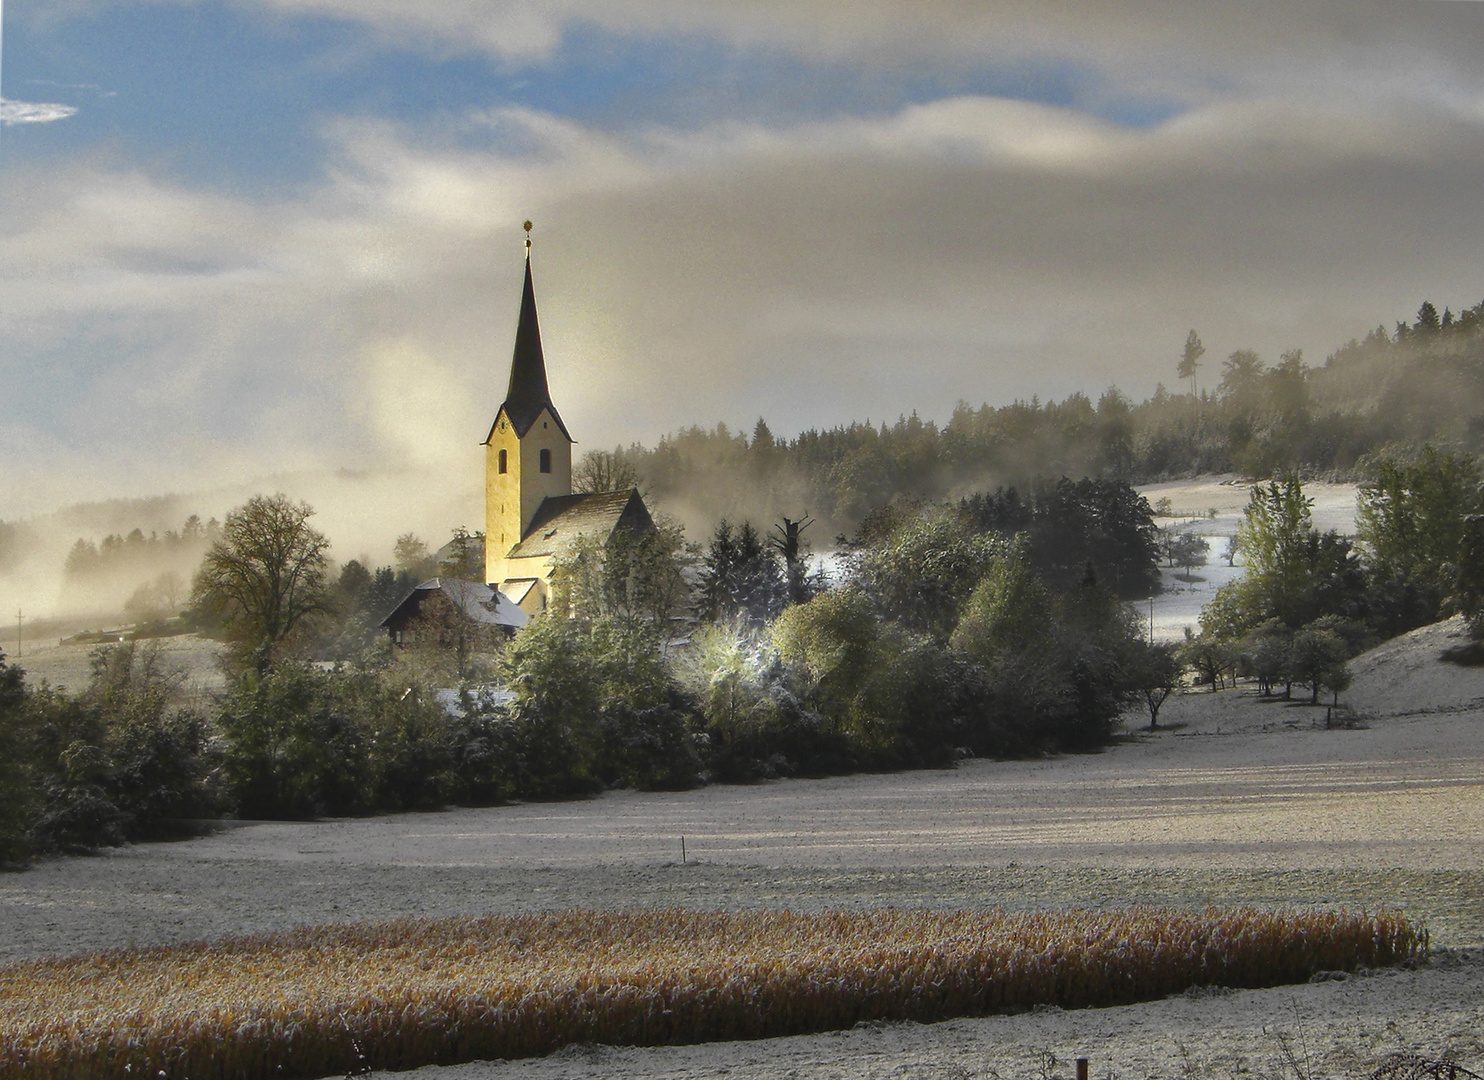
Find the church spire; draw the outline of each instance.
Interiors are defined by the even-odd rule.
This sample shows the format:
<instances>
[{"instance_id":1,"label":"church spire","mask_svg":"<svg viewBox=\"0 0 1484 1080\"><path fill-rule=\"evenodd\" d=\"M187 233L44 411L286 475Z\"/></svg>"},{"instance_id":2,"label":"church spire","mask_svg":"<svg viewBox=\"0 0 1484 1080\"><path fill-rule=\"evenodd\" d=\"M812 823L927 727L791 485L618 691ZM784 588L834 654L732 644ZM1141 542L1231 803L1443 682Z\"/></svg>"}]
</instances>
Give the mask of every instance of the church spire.
<instances>
[{"instance_id":1,"label":"church spire","mask_svg":"<svg viewBox=\"0 0 1484 1080\"><path fill-rule=\"evenodd\" d=\"M524 436L544 408L549 410L557 425L570 440L567 430L550 398L535 299L530 256L531 243L529 234L532 224L528 221L523 225L526 230L525 250L526 254L524 284L506 399L502 407L519 436Z\"/></svg>"}]
</instances>

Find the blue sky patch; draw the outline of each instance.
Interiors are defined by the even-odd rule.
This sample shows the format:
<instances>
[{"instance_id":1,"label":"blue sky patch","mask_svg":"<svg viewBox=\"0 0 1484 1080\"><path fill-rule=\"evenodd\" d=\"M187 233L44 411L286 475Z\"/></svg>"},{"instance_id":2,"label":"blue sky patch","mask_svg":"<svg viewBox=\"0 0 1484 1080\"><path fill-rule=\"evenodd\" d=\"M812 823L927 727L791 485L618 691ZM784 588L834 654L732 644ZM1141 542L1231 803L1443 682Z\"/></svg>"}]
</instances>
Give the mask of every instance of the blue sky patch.
<instances>
[{"instance_id":1,"label":"blue sky patch","mask_svg":"<svg viewBox=\"0 0 1484 1080\"><path fill-rule=\"evenodd\" d=\"M700 36L625 37L590 25L571 26L553 55L519 63L468 51L442 56L388 44L360 25L318 16L288 16L217 3L106 6L87 16L58 19L9 19L5 28L4 91L11 100L59 102L79 110L64 122L9 126L0 148L5 161L38 163L91 151L181 182L252 197L319 180L325 162L324 123L335 117L377 118L489 146L490 130L459 123L471 111L519 105L612 132L656 127L699 128L722 120L779 125L852 115L877 115L951 96L981 93L1088 110L1121 123L1150 126L1177 110L1170 101L1122 100L1107 91L1100 73L1070 63L989 58L955 65L921 63L874 66L808 62L780 48L738 48Z\"/></svg>"}]
</instances>

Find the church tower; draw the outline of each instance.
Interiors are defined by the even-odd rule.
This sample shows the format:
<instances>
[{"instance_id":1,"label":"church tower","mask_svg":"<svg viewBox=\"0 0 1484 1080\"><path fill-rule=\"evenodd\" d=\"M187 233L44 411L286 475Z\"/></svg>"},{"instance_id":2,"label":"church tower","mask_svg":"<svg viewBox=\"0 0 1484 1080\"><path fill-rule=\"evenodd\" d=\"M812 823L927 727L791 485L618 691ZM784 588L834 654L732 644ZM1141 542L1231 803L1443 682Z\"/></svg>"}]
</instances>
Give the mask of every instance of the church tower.
<instances>
[{"instance_id":1,"label":"church tower","mask_svg":"<svg viewBox=\"0 0 1484 1080\"><path fill-rule=\"evenodd\" d=\"M508 557L529 531L545 499L572 495L572 439L550 398L533 286L529 232L531 225L526 223L524 284L507 392L484 442L486 453L486 581L497 586L514 578Z\"/></svg>"},{"instance_id":2,"label":"church tower","mask_svg":"<svg viewBox=\"0 0 1484 1080\"><path fill-rule=\"evenodd\" d=\"M595 543L605 549L619 530L642 534L656 527L638 489L572 494L572 439L550 398L533 286L530 257L530 222L526 222L526 255L523 293L507 392L483 444L486 456L486 517L485 570L487 583L530 616L548 609L554 576L561 561Z\"/></svg>"}]
</instances>

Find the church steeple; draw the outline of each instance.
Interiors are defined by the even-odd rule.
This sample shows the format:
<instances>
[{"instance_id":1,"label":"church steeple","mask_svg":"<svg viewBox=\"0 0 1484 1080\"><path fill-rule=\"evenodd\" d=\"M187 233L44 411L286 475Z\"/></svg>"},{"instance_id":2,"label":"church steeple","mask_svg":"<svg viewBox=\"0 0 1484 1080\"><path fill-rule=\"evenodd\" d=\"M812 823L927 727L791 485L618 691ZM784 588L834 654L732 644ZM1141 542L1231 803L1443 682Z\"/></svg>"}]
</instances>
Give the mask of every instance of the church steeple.
<instances>
[{"instance_id":1,"label":"church steeple","mask_svg":"<svg viewBox=\"0 0 1484 1080\"><path fill-rule=\"evenodd\" d=\"M528 221L523 292L506 396L484 440L486 456L486 582L506 582L509 553L524 539L545 499L571 495L572 451L573 441L550 398L535 299L530 254Z\"/></svg>"},{"instance_id":2,"label":"church steeple","mask_svg":"<svg viewBox=\"0 0 1484 1080\"><path fill-rule=\"evenodd\" d=\"M519 436L524 437L543 409L549 410L552 418L565 435L570 436L557 410L550 399L533 284L529 235L526 241L526 252L524 284L507 393L502 408Z\"/></svg>"}]
</instances>

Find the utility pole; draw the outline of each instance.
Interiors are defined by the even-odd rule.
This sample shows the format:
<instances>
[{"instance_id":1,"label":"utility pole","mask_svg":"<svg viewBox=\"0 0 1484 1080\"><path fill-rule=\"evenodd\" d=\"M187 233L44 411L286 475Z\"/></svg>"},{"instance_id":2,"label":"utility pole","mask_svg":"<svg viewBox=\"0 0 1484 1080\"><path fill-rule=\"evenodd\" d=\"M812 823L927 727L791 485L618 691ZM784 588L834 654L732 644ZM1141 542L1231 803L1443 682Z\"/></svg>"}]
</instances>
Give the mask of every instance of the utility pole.
<instances>
[{"instance_id":1,"label":"utility pole","mask_svg":"<svg viewBox=\"0 0 1484 1080\"><path fill-rule=\"evenodd\" d=\"M19 660L23 654L22 645L22 640L23 614L22 609L18 608L17 615L17 637L16 656Z\"/></svg>"}]
</instances>

